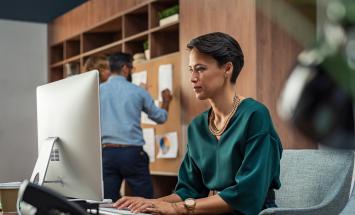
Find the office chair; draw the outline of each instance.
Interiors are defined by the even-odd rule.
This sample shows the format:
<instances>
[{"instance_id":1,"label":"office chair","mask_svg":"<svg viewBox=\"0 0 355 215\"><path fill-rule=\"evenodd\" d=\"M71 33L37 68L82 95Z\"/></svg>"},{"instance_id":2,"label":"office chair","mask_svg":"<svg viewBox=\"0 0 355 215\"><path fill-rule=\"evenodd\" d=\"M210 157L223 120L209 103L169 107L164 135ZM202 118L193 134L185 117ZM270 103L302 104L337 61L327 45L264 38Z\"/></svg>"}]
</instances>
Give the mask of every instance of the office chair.
<instances>
[{"instance_id":1,"label":"office chair","mask_svg":"<svg viewBox=\"0 0 355 215\"><path fill-rule=\"evenodd\" d=\"M281 162L281 173L280 178L282 185L280 189L275 191L276 201L278 208L269 208L262 211L259 215L326 215L339 214L344 207L349 197L354 161L354 153L347 151L325 150L313 150L308 149L304 150L285 150ZM354 210L353 212L348 214L354 214Z\"/></svg>"}]
</instances>

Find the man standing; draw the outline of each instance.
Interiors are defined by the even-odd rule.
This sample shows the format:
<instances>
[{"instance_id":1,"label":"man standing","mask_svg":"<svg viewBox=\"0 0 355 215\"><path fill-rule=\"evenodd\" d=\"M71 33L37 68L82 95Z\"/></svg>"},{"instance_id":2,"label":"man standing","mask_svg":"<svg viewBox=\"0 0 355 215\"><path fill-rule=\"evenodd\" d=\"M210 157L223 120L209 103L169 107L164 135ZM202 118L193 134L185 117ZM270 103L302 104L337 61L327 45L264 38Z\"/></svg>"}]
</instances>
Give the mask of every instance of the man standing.
<instances>
[{"instance_id":1,"label":"man standing","mask_svg":"<svg viewBox=\"0 0 355 215\"><path fill-rule=\"evenodd\" d=\"M103 166L104 194L105 198L115 201L120 198L120 189L123 178L125 179L132 190L134 195L149 198L153 198L153 188L149 170L149 157L143 149L144 142L141 125L141 111L144 111L153 120L158 123L164 123L167 119L167 113L172 96L169 90L163 90L162 95L163 101L161 109L155 106L153 99L146 90L131 83L133 66L132 63L132 55L125 53L118 53L113 55L109 58L110 64L111 75L107 82L100 85L101 138L103 149Z\"/></svg>"}]
</instances>

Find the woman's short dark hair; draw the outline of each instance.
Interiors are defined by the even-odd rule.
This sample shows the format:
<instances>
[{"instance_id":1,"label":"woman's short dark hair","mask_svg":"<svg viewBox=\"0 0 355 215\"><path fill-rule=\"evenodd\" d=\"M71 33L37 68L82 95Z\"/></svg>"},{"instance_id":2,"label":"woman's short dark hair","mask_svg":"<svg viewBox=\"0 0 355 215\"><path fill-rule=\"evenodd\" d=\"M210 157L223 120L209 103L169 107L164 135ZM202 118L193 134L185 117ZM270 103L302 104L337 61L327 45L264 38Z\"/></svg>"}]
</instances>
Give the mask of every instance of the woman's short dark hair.
<instances>
[{"instance_id":1,"label":"woman's short dark hair","mask_svg":"<svg viewBox=\"0 0 355 215\"><path fill-rule=\"evenodd\" d=\"M187 44L187 48L191 51L195 47L199 52L210 56L216 60L219 66L222 66L228 62L233 62L233 71L230 80L234 84L244 64L244 56L239 44L234 38L227 34L219 32L216 32L203 35L202 35L193 39Z\"/></svg>"},{"instance_id":2,"label":"woman's short dark hair","mask_svg":"<svg viewBox=\"0 0 355 215\"><path fill-rule=\"evenodd\" d=\"M131 54L120 52L119 52L110 56L109 59L110 69L112 73L115 73L120 74L121 70L124 65L131 66L132 66L132 64L133 58Z\"/></svg>"}]
</instances>

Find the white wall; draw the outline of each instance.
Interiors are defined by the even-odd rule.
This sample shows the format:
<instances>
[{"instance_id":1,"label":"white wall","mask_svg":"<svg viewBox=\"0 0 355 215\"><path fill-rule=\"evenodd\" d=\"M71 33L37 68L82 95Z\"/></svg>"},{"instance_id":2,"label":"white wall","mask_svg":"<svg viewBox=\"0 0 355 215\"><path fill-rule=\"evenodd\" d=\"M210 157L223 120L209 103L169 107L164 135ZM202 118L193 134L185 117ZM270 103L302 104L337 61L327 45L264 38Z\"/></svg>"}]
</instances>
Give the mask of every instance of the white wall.
<instances>
[{"instance_id":1,"label":"white wall","mask_svg":"<svg viewBox=\"0 0 355 215\"><path fill-rule=\"evenodd\" d=\"M36 86L46 83L47 77L47 25L35 23L0 20L0 182L15 181L19 181L30 177L37 155L37 132L36 109Z\"/></svg>"}]
</instances>

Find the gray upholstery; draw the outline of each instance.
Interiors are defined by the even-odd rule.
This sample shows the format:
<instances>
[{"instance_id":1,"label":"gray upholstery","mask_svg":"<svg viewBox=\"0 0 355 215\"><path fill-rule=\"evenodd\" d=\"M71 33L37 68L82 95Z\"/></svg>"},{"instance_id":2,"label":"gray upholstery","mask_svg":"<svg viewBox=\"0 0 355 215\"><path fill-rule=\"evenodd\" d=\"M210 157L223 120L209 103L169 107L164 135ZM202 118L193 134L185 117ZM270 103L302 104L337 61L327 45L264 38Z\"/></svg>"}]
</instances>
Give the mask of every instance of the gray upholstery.
<instances>
[{"instance_id":1,"label":"gray upholstery","mask_svg":"<svg viewBox=\"0 0 355 215\"><path fill-rule=\"evenodd\" d=\"M344 209L340 214L341 215L354 215L355 213L355 187L354 185L351 196Z\"/></svg>"},{"instance_id":2,"label":"gray upholstery","mask_svg":"<svg viewBox=\"0 0 355 215\"><path fill-rule=\"evenodd\" d=\"M350 190L352 173L354 162L354 156L353 152L324 150L284 150L281 162L281 173L280 177L282 186L280 190L276 190L276 203L279 208L270 208L262 211L260 214L273 214L294 215L298 214L307 215L328 215L339 214L344 207L348 199Z\"/></svg>"}]
</instances>

